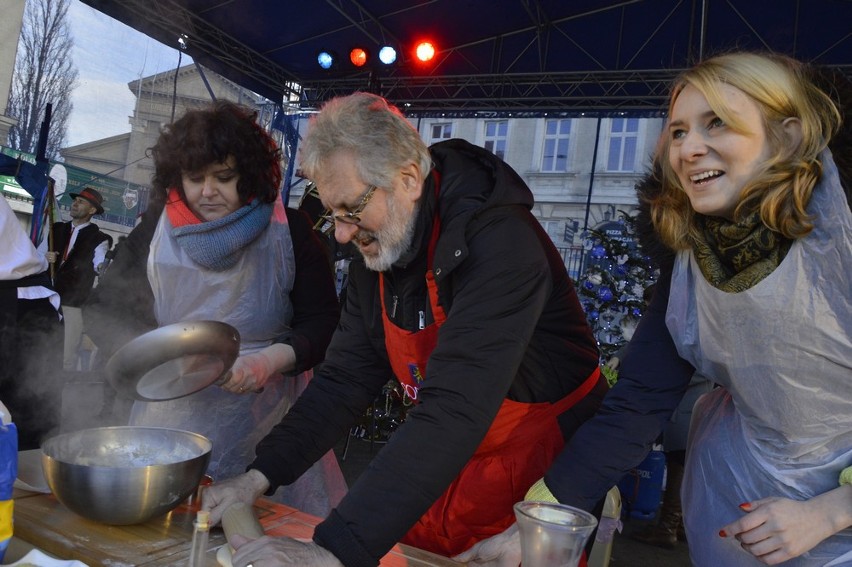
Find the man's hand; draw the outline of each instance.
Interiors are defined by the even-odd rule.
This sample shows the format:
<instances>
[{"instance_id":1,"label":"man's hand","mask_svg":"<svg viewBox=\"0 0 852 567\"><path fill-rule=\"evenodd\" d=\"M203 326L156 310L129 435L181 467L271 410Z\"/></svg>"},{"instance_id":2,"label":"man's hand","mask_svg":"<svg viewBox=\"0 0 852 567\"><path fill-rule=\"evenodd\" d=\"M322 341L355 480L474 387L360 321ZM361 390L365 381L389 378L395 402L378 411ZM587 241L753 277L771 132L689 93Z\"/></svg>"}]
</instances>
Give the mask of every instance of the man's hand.
<instances>
[{"instance_id":1,"label":"man's hand","mask_svg":"<svg viewBox=\"0 0 852 567\"><path fill-rule=\"evenodd\" d=\"M264 475L255 469L251 469L246 473L236 477L204 487L202 494L202 509L210 511L210 525L215 525L219 523L224 512L233 504L240 502L250 505L268 489L270 484Z\"/></svg>"},{"instance_id":2,"label":"man's hand","mask_svg":"<svg viewBox=\"0 0 852 567\"><path fill-rule=\"evenodd\" d=\"M466 551L454 557L454 560L470 565L496 567L518 567L521 562L520 536L518 532L517 523L513 525L500 534L479 542Z\"/></svg>"},{"instance_id":3,"label":"man's hand","mask_svg":"<svg viewBox=\"0 0 852 567\"><path fill-rule=\"evenodd\" d=\"M236 550L232 558L233 567L277 567L281 566L314 567L343 567L343 565L332 553L313 542L303 542L292 538L264 536L260 538L252 540L235 534L229 542Z\"/></svg>"}]
</instances>

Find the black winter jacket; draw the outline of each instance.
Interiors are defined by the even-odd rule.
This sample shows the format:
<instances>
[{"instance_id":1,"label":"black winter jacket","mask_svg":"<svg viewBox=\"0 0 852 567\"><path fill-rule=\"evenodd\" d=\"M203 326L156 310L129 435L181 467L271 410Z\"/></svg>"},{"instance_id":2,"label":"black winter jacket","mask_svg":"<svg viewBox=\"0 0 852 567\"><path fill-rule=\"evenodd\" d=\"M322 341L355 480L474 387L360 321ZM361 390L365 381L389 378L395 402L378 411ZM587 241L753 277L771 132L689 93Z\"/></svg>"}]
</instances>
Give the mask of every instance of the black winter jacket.
<instances>
[{"instance_id":1,"label":"black winter jacket","mask_svg":"<svg viewBox=\"0 0 852 567\"><path fill-rule=\"evenodd\" d=\"M450 484L478 447L505 397L524 402L556 401L577 388L598 364L598 350L561 257L531 212L532 194L517 174L491 153L458 139L431 147L435 171L440 173L440 198L434 198L435 172L425 180L414 244L386 274L386 297L379 298L378 273L367 270L360 259L352 263L346 304L323 365L290 412L258 447L258 457L254 464L275 486L290 483L339 440L379 393L392 374L385 347L380 301L384 301L397 326L416 331L420 310L432 321L425 281L427 246L436 209L441 215L441 231L433 262L440 302L447 316L429 361L418 403L341 503L317 529L314 539L348 566L374 565L408 530ZM602 379L593 394L559 419L566 438L594 412L607 388Z\"/></svg>"}]
</instances>

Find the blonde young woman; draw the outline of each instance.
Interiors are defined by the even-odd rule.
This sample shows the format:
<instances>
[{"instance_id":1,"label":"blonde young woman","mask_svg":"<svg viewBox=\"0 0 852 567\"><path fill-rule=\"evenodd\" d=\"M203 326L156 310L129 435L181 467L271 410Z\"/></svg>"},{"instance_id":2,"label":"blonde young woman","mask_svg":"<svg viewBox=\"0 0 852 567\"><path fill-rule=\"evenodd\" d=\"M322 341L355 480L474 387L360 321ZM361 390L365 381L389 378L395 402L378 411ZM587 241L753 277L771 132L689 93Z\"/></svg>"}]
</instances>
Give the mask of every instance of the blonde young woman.
<instances>
[{"instance_id":1,"label":"blonde young woman","mask_svg":"<svg viewBox=\"0 0 852 567\"><path fill-rule=\"evenodd\" d=\"M688 544L694 565L735 567L756 565L823 566L852 565L852 291L849 268L852 263L852 216L849 205L849 126L840 131L841 113L831 97L848 100L849 86L842 77L830 85L795 61L775 55L735 53L709 59L683 74L675 85L657 158L662 167L661 179L649 179L639 189L648 222L647 249L669 253L651 307L640 322L620 370L619 380L596 416L581 428L528 498L549 498L590 510L624 471L640 461L681 398L694 370L722 386L701 398L694 407L682 494ZM518 542L511 529L460 556L486 564L517 556Z\"/></svg>"}]
</instances>

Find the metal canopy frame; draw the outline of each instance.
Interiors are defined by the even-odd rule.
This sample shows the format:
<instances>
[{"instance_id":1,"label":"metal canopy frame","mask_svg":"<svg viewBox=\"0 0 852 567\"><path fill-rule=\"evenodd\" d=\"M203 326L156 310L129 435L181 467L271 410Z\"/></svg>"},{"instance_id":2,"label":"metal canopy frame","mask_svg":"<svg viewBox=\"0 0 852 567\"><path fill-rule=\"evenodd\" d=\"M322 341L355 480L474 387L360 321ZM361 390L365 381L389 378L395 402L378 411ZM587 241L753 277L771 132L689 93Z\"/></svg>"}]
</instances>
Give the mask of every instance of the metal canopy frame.
<instances>
[{"instance_id":1,"label":"metal canopy frame","mask_svg":"<svg viewBox=\"0 0 852 567\"><path fill-rule=\"evenodd\" d=\"M232 71L237 71L246 78L236 83L241 84L250 83L256 86L246 86L273 100L282 96L289 98L300 93L296 77L274 62L243 43L239 39L212 25L198 15L174 0L139 0L93 1L81 0L85 3L169 45L179 49L177 39L182 36L192 37L186 50L195 59L199 59L206 66L229 78L234 76ZM211 59L220 63L210 64Z\"/></svg>"},{"instance_id":2,"label":"metal canopy frame","mask_svg":"<svg viewBox=\"0 0 852 567\"><path fill-rule=\"evenodd\" d=\"M330 97L364 89L383 95L410 114L497 112L631 113L650 114L662 111L670 84L677 73L708 52L738 47L779 51L839 68L852 77L852 0L487 0L417 0L389 3L377 0L329 0L294 3L264 0L82 0L89 5L168 44L176 45L178 36L188 35L187 51L197 62L266 97L301 109L314 108ZM362 42L371 46L410 43L417 25L434 26L440 22L445 44L434 67L425 74L399 49L401 60L394 68L325 73L307 63L318 46ZM514 21L507 23L480 9L491 6L493 11L505 11ZM287 28L274 28L268 19L291 23ZM477 35L478 26L494 32Z\"/></svg>"},{"instance_id":3,"label":"metal canopy frame","mask_svg":"<svg viewBox=\"0 0 852 567\"><path fill-rule=\"evenodd\" d=\"M449 112L463 112L531 113L552 112L567 114L624 113L639 114L658 113L665 106L671 81L676 77L678 70L645 70L641 71L612 71L423 77L391 77L373 82L376 91L411 113L421 115L443 114ZM319 101L365 88L363 78L308 82L303 85L305 95L312 101Z\"/></svg>"}]
</instances>

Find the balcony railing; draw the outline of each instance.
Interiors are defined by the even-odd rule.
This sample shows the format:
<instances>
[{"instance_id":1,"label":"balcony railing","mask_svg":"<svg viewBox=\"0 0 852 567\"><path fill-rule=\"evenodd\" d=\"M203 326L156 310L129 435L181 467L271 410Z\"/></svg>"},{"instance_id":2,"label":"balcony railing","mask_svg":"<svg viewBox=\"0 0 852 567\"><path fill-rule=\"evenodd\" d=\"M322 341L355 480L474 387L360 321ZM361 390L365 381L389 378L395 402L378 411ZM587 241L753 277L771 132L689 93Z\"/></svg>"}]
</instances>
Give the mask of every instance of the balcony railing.
<instances>
[{"instance_id":1,"label":"balcony railing","mask_svg":"<svg viewBox=\"0 0 852 567\"><path fill-rule=\"evenodd\" d=\"M567 271L570 277L576 282L581 274L584 267L585 251L582 246L573 246L569 247L556 247L563 259Z\"/></svg>"}]
</instances>

